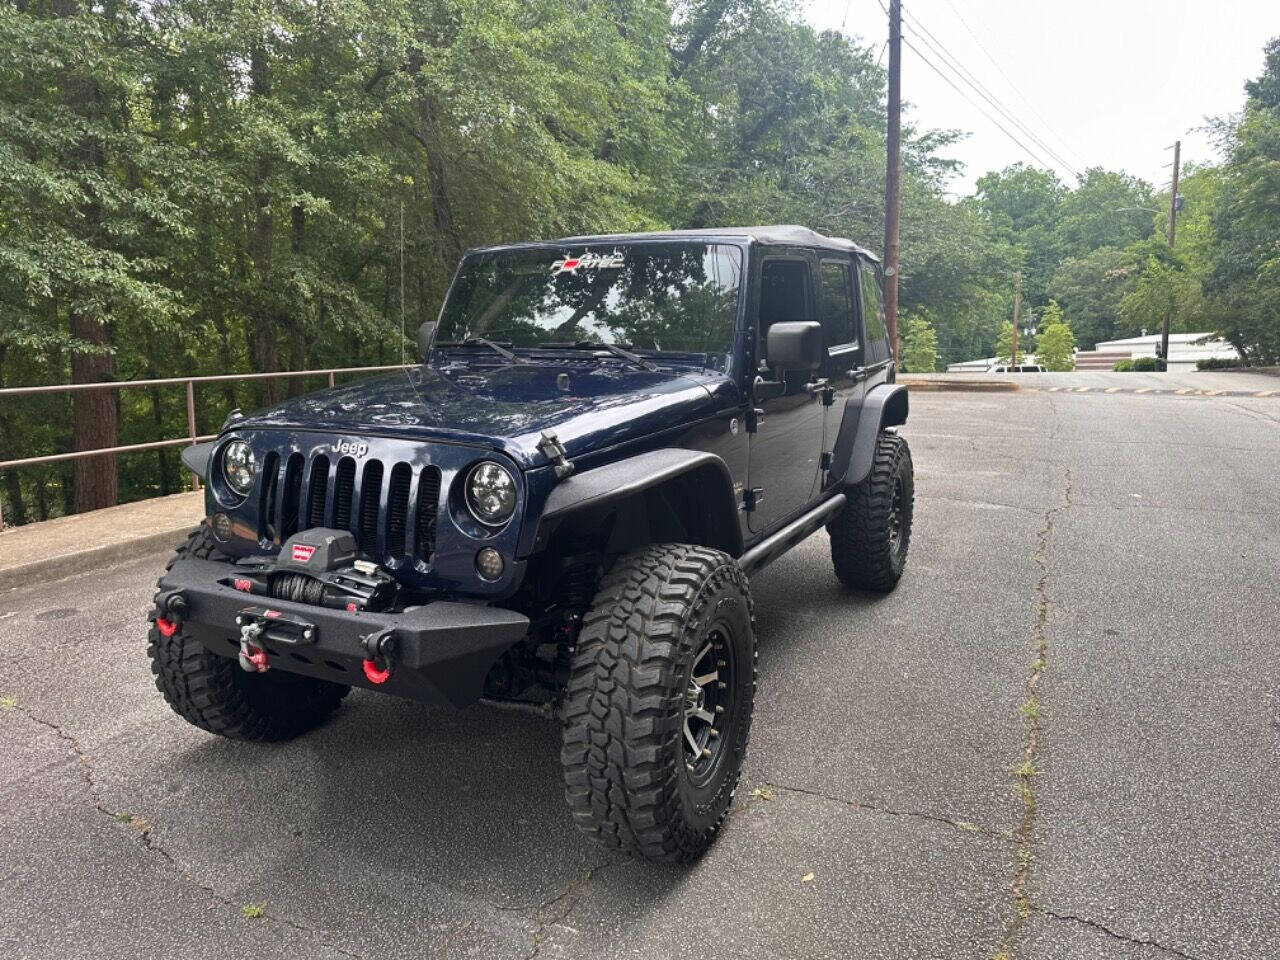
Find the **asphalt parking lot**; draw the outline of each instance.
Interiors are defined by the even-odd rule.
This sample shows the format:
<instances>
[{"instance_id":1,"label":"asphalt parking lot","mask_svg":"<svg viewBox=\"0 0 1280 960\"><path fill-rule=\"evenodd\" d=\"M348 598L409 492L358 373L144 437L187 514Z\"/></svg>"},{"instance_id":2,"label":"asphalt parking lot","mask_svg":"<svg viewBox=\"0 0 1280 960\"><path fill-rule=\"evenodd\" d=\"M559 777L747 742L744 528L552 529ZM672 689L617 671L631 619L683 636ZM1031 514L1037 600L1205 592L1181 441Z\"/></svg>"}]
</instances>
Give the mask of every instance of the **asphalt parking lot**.
<instances>
[{"instance_id":1,"label":"asphalt parking lot","mask_svg":"<svg viewBox=\"0 0 1280 960\"><path fill-rule=\"evenodd\" d=\"M913 394L908 428L917 470L916 523L908 572L896 593L884 598L843 593L832 575L823 533L756 577L761 686L745 780L721 842L692 869L657 868L612 857L579 838L562 803L555 724L479 706L458 713L356 692L333 722L304 740L271 747L210 738L172 715L150 683L142 628L161 554L0 596L0 957L141 957L828 958L1227 958L1280 956L1280 823L1274 797L1280 753L1280 397L1108 394L1102 390Z\"/></svg>"}]
</instances>

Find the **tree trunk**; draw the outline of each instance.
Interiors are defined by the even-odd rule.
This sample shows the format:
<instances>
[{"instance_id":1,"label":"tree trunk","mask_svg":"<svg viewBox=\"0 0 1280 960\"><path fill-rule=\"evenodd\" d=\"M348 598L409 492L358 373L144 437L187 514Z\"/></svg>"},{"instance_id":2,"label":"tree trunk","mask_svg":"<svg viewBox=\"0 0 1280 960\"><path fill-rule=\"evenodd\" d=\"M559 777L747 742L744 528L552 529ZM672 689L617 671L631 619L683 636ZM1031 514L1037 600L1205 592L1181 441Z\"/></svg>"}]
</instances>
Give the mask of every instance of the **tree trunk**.
<instances>
[{"instance_id":1,"label":"tree trunk","mask_svg":"<svg viewBox=\"0 0 1280 960\"><path fill-rule=\"evenodd\" d=\"M92 352L73 350L71 357L72 383L95 383L114 379L114 357L107 350L111 345L111 336L104 317L92 314L78 305L78 291L71 290L67 300L68 325L72 338L99 349ZM116 400L109 389L73 393L73 450L80 451L115 446L117 442ZM115 505L118 497L117 459L114 454L74 460L74 509L79 512ZM67 159L68 166L91 171L94 178L100 177L106 162L102 143L90 134L78 142ZM71 110L96 118L101 108L101 92L95 83L69 82L65 93ZM90 196L82 207L81 235L91 246L97 242L102 210L91 189ZM80 0L54 0L53 11L58 18L70 18L78 13Z\"/></svg>"},{"instance_id":2,"label":"tree trunk","mask_svg":"<svg viewBox=\"0 0 1280 960\"><path fill-rule=\"evenodd\" d=\"M443 147L443 141L438 122L438 109L433 97L426 93L421 93L418 101L422 140L431 145L427 150L427 170L432 199L433 220L437 231L446 242L441 247L442 261L447 265L453 265L461 253L462 243L448 191L446 162Z\"/></svg>"},{"instance_id":3,"label":"tree trunk","mask_svg":"<svg viewBox=\"0 0 1280 960\"><path fill-rule=\"evenodd\" d=\"M273 372L279 370L279 353L275 335L275 321L272 292L272 250L274 235L272 200L267 183L271 175L272 164L269 157L263 156L258 158L254 181L254 194L256 211L251 253L259 284L259 308L254 315L254 328L250 337L251 350L260 372ZM270 75L266 50L259 45L252 52L250 65L251 95L255 97L270 96ZM262 380L261 400L265 405L274 405L280 395L278 380Z\"/></svg>"},{"instance_id":4,"label":"tree trunk","mask_svg":"<svg viewBox=\"0 0 1280 960\"><path fill-rule=\"evenodd\" d=\"M290 370L306 370L306 349L304 320L295 310L288 319L290 346ZM305 225L305 212L299 205L294 205L291 209L290 238L290 252L295 261L300 257L303 245ZM290 378L288 391L290 396L300 396L304 390L303 377Z\"/></svg>"},{"instance_id":5,"label":"tree trunk","mask_svg":"<svg viewBox=\"0 0 1280 960\"><path fill-rule=\"evenodd\" d=\"M22 493L20 480L17 469L5 470L5 484L10 506L11 521L16 525L21 525L27 522L26 508ZM6 407L0 415L0 434L5 442L0 451L0 459L17 458L17 444L13 429L12 420ZM0 343L0 388L4 387L4 374L3 367L7 346ZM0 529L5 524L0 521Z\"/></svg>"},{"instance_id":6,"label":"tree trunk","mask_svg":"<svg viewBox=\"0 0 1280 960\"><path fill-rule=\"evenodd\" d=\"M117 442L116 399L112 390L77 391L73 395L73 450L80 451L116 446ZM115 453L82 458L74 461L75 512L82 512L114 505L118 498L117 459ZM114 357L107 353L89 353L77 351L71 357L72 383L106 382L114 379ZM73 307L69 312L70 330L73 338L98 347L107 347L111 343L107 326Z\"/></svg>"}]
</instances>

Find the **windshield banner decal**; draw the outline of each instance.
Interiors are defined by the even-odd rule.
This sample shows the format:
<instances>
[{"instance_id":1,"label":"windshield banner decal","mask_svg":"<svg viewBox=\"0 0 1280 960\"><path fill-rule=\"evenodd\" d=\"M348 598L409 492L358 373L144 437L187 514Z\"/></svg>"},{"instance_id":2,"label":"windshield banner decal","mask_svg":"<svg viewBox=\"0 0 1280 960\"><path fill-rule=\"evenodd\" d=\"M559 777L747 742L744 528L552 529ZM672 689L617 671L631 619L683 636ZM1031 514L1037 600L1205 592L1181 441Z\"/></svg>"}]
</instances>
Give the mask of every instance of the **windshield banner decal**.
<instances>
[{"instance_id":1,"label":"windshield banner decal","mask_svg":"<svg viewBox=\"0 0 1280 960\"><path fill-rule=\"evenodd\" d=\"M616 251L611 254L598 254L589 252L577 257L568 257L555 261L551 266L552 275L556 276L563 273L575 274L580 270L618 269L624 266L624 254Z\"/></svg>"}]
</instances>

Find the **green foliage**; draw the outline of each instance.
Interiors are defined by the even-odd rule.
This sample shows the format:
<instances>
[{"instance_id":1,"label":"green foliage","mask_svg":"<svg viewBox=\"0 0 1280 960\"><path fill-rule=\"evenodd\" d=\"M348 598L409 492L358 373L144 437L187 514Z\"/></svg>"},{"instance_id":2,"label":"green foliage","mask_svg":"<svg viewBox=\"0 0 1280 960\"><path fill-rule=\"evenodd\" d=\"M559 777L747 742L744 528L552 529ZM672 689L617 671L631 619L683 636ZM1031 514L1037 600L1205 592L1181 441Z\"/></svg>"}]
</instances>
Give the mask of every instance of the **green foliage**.
<instances>
[{"instance_id":1,"label":"green foliage","mask_svg":"<svg viewBox=\"0 0 1280 960\"><path fill-rule=\"evenodd\" d=\"M927 316L922 312L913 312L903 316L902 335L903 369L911 373L931 373L936 371L937 363L937 336Z\"/></svg>"},{"instance_id":2,"label":"green foliage","mask_svg":"<svg viewBox=\"0 0 1280 960\"><path fill-rule=\"evenodd\" d=\"M1015 350L1013 344L1013 323L1005 323L995 344L995 354L997 363L1006 366L1019 365L1023 362L1024 352L1024 345L1020 336Z\"/></svg>"},{"instance_id":3,"label":"green foliage","mask_svg":"<svg viewBox=\"0 0 1280 960\"><path fill-rule=\"evenodd\" d=\"M1136 287L1140 264L1131 251L1113 247L1102 247L1078 258L1068 258L1058 267L1049 284L1049 295L1062 306L1064 316L1070 324L1082 349L1092 349L1097 342L1115 337L1120 316L1120 306L1125 296Z\"/></svg>"},{"instance_id":4,"label":"green foliage","mask_svg":"<svg viewBox=\"0 0 1280 960\"><path fill-rule=\"evenodd\" d=\"M1039 332L1036 347L1037 363L1050 372L1062 372L1074 370L1075 364L1074 353L1075 339L1070 327L1063 319L1063 313L1056 301L1051 301L1041 315Z\"/></svg>"},{"instance_id":5,"label":"green foliage","mask_svg":"<svg viewBox=\"0 0 1280 960\"><path fill-rule=\"evenodd\" d=\"M1152 356L1144 356L1116 362L1113 366L1113 372L1164 372L1167 368L1166 362L1160 358Z\"/></svg>"},{"instance_id":6,"label":"green foliage","mask_svg":"<svg viewBox=\"0 0 1280 960\"><path fill-rule=\"evenodd\" d=\"M1170 330L1177 332L1186 332L1205 314L1200 282L1193 276L1180 259L1150 255L1142 266L1135 288L1124 297L1120 305L1121 317L1131 331L1141 329L1153 331L1162 327L1166 316L1170 321Z\"/></svg>"},{"instance_id":7,"label":"green foliage","mask_svg":"<svg viewBox=\"0 0 1280 960\"><path fill-rule=\"evenodd\" d=\"M1267 45L1264 75L1246 85L1249 96L1243 116L1226 130L1229 158L1222 171L1218 204L1212 216L1213 248L1205 288L1215 306L1216 331L1236 347L1246 364L1280 364L1280 242L1280 151L1280 45L1280 37Z\"/></svg>"},{"instance_id":8,"label":"green foliage","mask_svg":"<svg viewBox=\"0 0 1280 960\"><path fill-rule=\"evenodd\" d=\"M1197 370L1235 369L1244 365L1242 361L1236 358L1220 357L1211 357L1197 360L1196 364Z\"/></svg>"}]
</instances>

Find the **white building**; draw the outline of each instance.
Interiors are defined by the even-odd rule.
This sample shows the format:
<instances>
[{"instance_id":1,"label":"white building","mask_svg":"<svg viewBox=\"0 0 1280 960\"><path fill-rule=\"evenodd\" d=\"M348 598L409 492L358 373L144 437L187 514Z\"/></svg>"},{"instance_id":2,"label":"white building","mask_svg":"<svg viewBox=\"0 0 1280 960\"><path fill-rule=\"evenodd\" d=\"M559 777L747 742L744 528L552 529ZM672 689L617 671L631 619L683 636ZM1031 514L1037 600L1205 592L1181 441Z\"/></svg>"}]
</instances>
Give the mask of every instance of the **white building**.
<instances>
[{"instance_id":1,"label":"white building","mask_svg":"<svg viewBox=\"0 0 1280 960\"><path fill-rule=\"evenodd\" d=\"M1093 351L1076 351L1076 370L1111 370L1118 360L1156 356L1162 335L1154 334L1097 343ZM1238 352L1228 342L1213 337L1212 333L1171 333L1169 339L1169 370L1193 370L1198 360L1212 358L1238 359ZM999 362L993 357L948 364L947 372L961 372L982 373L991 371ZM1033 364L1037 362L1034 354L1026 354L1019 360L1023 364Z\"/></svg>"},{"instance_id":2,"label":"white building","mask_svg":"<svg viewBox=\"0 0 1280 960\"><path fill-rule=\"evenodd\" d=\"M1225 341L1214 337L1212 333L1170 333L1169 338L1169 349L1168 366L1170 370L1180 370L1194 369L1197 361L1203 359L1240 359L1237 350ZM1094 353L1126 355L1130 358L1155 357L1161 342L1161 334L1155 334L1097 343ZM1081 355L1087 357L1087 353L1077 355L1078 366Z\"/></svg>"}]
</instances>

